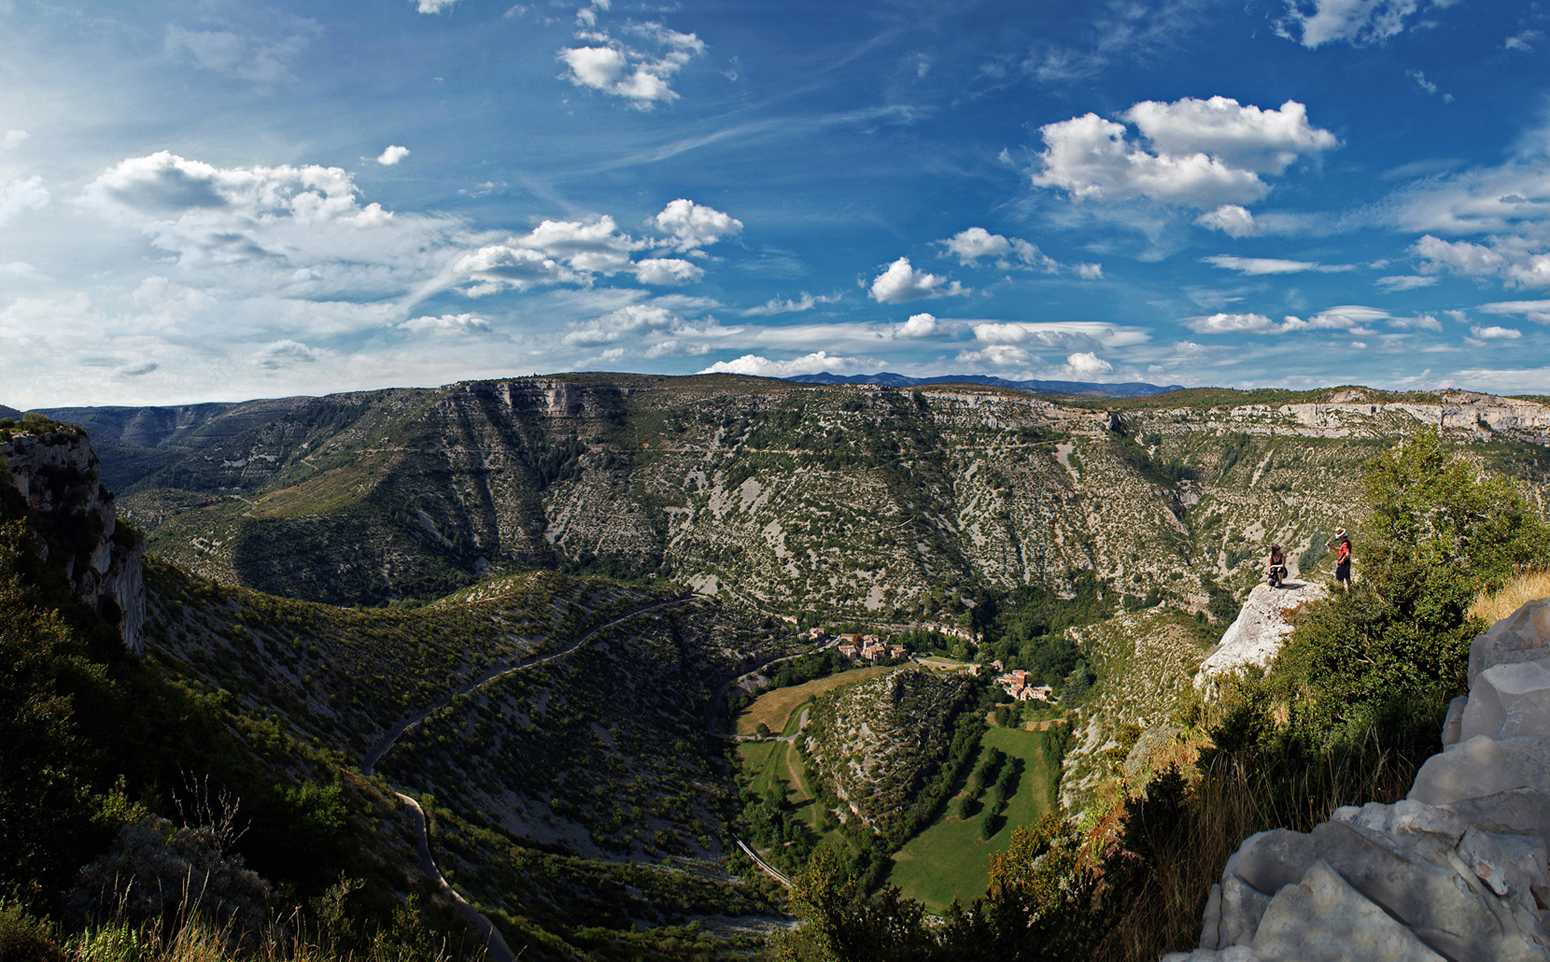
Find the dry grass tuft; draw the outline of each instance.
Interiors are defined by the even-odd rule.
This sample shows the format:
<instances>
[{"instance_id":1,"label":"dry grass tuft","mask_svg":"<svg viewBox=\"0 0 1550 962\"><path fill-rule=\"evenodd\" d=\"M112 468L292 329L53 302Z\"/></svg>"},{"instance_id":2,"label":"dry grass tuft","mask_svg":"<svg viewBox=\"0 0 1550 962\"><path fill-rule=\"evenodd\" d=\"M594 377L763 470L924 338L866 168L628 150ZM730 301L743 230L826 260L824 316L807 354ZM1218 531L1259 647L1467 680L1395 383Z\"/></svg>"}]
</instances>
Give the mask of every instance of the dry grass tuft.
<instances>
[{"instance_id":1,"label":"dry grass tuft","mask_svg":"<svg viewBox=\"0 0 1550 962\"><path fill-rule=\"evenodd\" d=\"M1472 616L1481 617L1490 624L1507 617L1528 601L1550 597L1550 571L1532 571L1520 575L1498 592L1491 594L1482 591L1468 612Z\"/></svg>"}]
</instances>

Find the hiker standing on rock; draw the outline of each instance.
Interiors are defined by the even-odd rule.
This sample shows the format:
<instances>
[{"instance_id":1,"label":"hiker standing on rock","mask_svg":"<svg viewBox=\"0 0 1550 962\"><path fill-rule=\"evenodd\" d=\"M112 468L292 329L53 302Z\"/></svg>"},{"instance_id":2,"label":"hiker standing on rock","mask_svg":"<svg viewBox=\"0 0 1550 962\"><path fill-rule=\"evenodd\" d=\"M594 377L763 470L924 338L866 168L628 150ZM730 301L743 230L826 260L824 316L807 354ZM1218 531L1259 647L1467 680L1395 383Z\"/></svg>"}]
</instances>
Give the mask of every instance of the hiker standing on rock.
<instances>
[{"instance_id":1,"label":"hiker standing on rock","mask_svg":"<svg viewBox=\"0 0 1550 962\"><path fill-rule=\"evenodd\" d=\"M1270 587L1275 588L1281 587L1288 573L1283 552L1281 546L1277 544L1272 544L1268 561L1268 583Z\"/></svg>"},{"instance_id":2,"label":"hiker standing on rock","mask_svg":"<svg viewBox=\"0 0 1550 962\"><path fill-rule=\"evenodd\" d=\"M1335 579L1347 593L1351 590L1351 548L1349 538L1346 534L1345 529L1341 528L1336 531L1335 539L1338 543L1338 548L1335 571ZM1325 547L1332 547L1331 543L1327 542Z\"/></svg>"}]
</instances>

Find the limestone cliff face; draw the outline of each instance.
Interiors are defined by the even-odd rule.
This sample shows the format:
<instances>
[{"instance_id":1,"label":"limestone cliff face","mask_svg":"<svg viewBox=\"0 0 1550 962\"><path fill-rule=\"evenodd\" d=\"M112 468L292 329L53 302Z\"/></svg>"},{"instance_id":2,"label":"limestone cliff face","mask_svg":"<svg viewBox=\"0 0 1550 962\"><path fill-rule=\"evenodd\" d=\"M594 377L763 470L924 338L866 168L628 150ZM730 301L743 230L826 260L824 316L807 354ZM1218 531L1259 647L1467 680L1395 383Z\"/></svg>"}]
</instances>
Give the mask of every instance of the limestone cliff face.
<instances>
[{"instance_id":1,"label":"limestone cliff face","mask_svg":"<svg viewBox=\"0 0 1550 962\"><path fill-rule=\"evenodd\" d=\"M146 607L143 564L144 540L133 528L118 523L113 494L101 486L99 461L85 432L65 427L33 433L0 434L0 456L7 468L8 480L37 534L35 544L43 561L61 570L74 595L117 625L126 648L138 655L143 652L143 629Z\"/></svg>"},{"instance_id":2,"label":"limestone cliff face","mask_svg":"<svg viewBox=\"0 0 1550 962\"><path fill-rule=\"evenodd\" d=\"M1479 463L1550 441L1550 406L1454 393L1395 402L1352 388L1321 397L1321 403L1130 407L1118 413L988 389L806 386L729 376L578 375L569 379L538 377L331 396L300 405L265 426L200 450L125 499L161 554L199 574L289 596L344 604L446 593L504 565L598 564L599 569L675 580L704 593L782 612L809 610L883 623L962 624L966 591L1033 584L1068 591L1082 571L1094 572L1117 601L1203 611L1216 591L1245 592L1256 580L1269 542L1284 544L1293 570L1317 583L1330 571L1322 547L1334 529L1361 521L1361 465L1408 433L1441 423L1451 444ZM1546 497L1544 480L1530 480L1536 504Z\"/></svg>"}]
</instances>

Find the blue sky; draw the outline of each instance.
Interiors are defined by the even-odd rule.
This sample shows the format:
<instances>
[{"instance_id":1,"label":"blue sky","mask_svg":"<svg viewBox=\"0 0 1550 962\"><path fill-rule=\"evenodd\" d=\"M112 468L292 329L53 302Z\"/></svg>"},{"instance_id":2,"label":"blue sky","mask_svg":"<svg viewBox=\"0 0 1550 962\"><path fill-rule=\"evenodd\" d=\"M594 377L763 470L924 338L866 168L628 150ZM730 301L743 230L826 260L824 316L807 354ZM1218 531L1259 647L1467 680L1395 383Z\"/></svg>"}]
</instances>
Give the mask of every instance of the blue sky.
<instances>
[{"instance_id":1,"label":"blue sky","mask_svg":"<svg viewBox=\"0 0 1550 962\"><path fill-rule=\"evenodd\" d=\"M773 3L429 0L317 3L0 1L0 401L16 406L230 400L573 370L902 373L1299 388L1336 384L1550 393L1550 5L1479 0L1327 0Z\"/></svg>"}]
</instances>

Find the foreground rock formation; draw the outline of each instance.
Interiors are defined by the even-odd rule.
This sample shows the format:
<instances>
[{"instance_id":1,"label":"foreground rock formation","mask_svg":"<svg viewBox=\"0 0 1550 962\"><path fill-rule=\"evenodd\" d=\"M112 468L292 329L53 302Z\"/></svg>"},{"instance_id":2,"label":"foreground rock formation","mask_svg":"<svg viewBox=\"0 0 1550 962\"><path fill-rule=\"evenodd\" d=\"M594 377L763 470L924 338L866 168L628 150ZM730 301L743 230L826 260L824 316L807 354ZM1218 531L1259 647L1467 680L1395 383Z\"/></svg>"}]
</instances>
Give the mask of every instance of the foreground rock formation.
<instances>
[{"instance_id":1,"label":"foreground rock formation","mask_svg":"<svg viewBox=\"0 0 1550 962\"><path fill-rule=\"evenodd\" d=\"M1466 962L1550 959L1545 909L1550 906L1550 659L1550 600L1532 601L1473 641L1470 659L1470 694L1452 703L1443 735L1444 750L1423 765L1407 798L1395 804L1337 808L1331 820L1305 834L1282 829L1252 835L1230 859L1208 902L1199 950L1166 955L1163 962L1318 962L1353 959Z\"/></svg>"}]
</instances>

